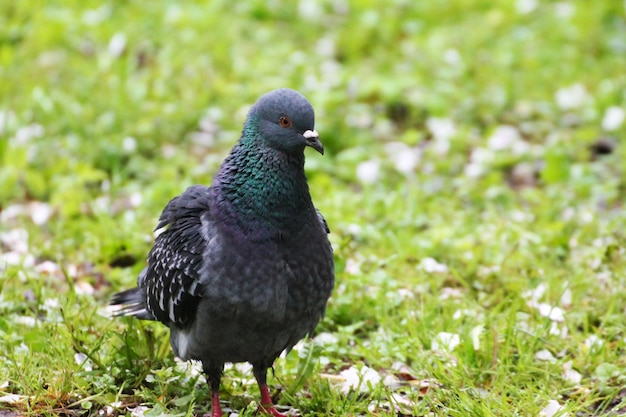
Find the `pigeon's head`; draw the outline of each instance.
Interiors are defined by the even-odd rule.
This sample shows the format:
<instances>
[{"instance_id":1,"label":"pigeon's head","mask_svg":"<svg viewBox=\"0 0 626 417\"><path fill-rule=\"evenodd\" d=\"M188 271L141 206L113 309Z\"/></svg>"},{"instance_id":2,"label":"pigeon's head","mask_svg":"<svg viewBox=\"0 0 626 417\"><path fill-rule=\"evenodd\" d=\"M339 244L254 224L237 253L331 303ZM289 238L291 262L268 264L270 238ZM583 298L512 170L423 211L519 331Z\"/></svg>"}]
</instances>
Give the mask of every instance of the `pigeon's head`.
<instances>
[{"instance_id":1,"label":"pigeon's head","mask_svg":"<svg viewBox=\"0 0 626 417\"><path fill-rule=\"evenodd\" d=\"M291 89L284 88L269 92L261 97L250 110L247 123L249 129L253 125L259 134L255 136L264 141L266 146L293 155L302 154L305 147L309 146L323 154L324 150L317 133L314 129L314 111L311 105L303 95Z\"/></svg>"}]
</instances>

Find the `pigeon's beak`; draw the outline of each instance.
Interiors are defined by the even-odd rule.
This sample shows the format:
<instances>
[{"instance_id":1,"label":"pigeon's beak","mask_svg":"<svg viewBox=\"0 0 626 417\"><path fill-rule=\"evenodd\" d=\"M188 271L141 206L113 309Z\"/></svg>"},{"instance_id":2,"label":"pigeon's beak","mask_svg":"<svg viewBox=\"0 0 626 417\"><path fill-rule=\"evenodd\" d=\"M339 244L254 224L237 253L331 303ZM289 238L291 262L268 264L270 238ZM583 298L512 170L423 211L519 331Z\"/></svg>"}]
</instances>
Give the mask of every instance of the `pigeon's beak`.
<instances>
[{"instance_id":1,"label":"pigeon's beak","mask_svg":"<svg viewBox=\"0 0 626 417\"><path fill-rule=\"evenodd\" d=\"M324 153L324 149L322 143L320 142L318 133L314 130L307 130L302 134L305 139L306 143L306 146L309 146L316 150L321 154L323 155Z\"/></svg>"}]
</instances>

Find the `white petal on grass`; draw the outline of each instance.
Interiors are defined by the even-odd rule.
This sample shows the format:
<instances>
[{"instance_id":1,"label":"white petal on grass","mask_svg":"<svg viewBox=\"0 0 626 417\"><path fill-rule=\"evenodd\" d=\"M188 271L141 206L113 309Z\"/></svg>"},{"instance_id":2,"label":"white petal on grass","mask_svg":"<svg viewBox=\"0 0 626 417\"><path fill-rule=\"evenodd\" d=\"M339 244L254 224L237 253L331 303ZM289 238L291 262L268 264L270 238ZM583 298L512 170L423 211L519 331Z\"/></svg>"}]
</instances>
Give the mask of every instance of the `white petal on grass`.
<instances>
[{"instance_id":1,"label":"white petal on grass","mask_svg":"<svg viewBox=\"0 0 626 417\"><path fill-rule=\"evenodd\" d=\"M10 404L14 404L19 403L27 399L29 397L16 394L6 394L8 395L4 395L0 396L0 403Z\"/></svg>"},{"instance_id":2,"label":"white petal on grass","mask_svg":"<svg viewBox=\"0 0 626 417\"><path fill-rule=\"evenodd\" d=\"M484 326L480 325L475 327L470 331L470 336L472 340L472 344L475 351L476 351L480 350L480 340L481 336L484 331Z\"/></svg>"},{"instance_id":3,"label":"white petal on grass","mask_svg":"<svg viewBox=\"0 0 626 417\"><path fill-rule=\"evenodd\" d=\"M604 114L602 121L602 128L607 131L612 131L616 130L620 128L624 122L626 118L626 112L622 107L612 106L607 109Z\"/></svg>"},{"instance_id":4,"label":"white petal on grass","mask_svg":"<svg viewBox=\"0 0 626 417\"><path fill-rule=\"evenodd\" d=\"M419 149L412 148L406 144L401 142L391 142L385 145L385 149L390 159L394 163L396 170L403 174L407 175L415 171L415 169L421 158L421 154Z\"/></svg>"},{"instance_id":5,"label":"white petal on grass","mask_svg":"<svg viewBox=\"0 0 626 417\"><path fill-rule=\"evenodd\" d=\"M395 411L401 415L411 415L413 410L416 405L415 401L411 400L404 395L400 393L392 393L390 396L390 401Z\"/></svg>"},{"instance_id":6,"label":"white petal on grass","mask_svg":"<svg viewBox=\"0 0 626 417\"><path fill-rule=\"evenodd\" d=\"M362 162L357 166L356 171L357 178L363 183L368 184L375 183L379 179L380 165L380 161L376 160L370 160Z\"/></svg>"},{"instance_id":7,"label":"white petal on grass","mask_svg":"<svg viewBox=\"0 0 626 417\"><path fill-rule=\"evenodd\" d=\"M586 102L588 98L587 92L585 88L582 84L578 83L573 85L566 87L560 89L556 92L555 97L557 104L562 110L570 110L579 108L583 106Z\"/></svg>"},{"instance_id":8,"label":"white petal on grass","mask_svg":"<svg viewBox=\"0 0 626 417\"><path fill-rule=\"evenodd\" d=\"M44 130L43 126L35 123L26 126L20 127L15 134L14 138L15 144L20 145L26 145L32 139L40 137L44 135Z\"/></svg>"},{"instance_id":9,"label":"white petal on grass","mask_svg":"<svg viewBox=\"0 0 626 417\"><path fill-rule=\"evenodd\" d=\"M298 4L298 13L300 17L307 21L314 21L319 19L323 16L324 12L323 8L320 2L307 0L301 0Z\"/></svg>"},{"instance_id":10,"label":"white petal on grass","mask_svg":"<svg viewBox=\"0 0 626 417\"><path fill-rule=\"evenodd\" d=\"M30 268L34 266L35 259L33 255L29 254L25 254L13 251L4 253L0 253L0 271L2 271L5 267L10 266L22 266L25 268Z\"/></svg>"},{"instance_id":11,"label":"white petal on grass","mask_svg":"<svg viewBox=\"0 0 626 417\"><path fill-rule=\"evenodd\" d=\"M131 417L143 417L145 416L145 412L149 410L149 407L140 405L134 408L128 408L129 411L131 411Z\"/></svg>"},{"instance_id":12,"label":"white petal on grass","mask_svg":"<svg viewBox=\"0 0 626 417\"><path fill-rule=\"evenodd\" d=\"M122 33L116 33L111 39L108 46L108 52L114 57L119 57L124 51L126 47L126 36Z\"/></svg>"},{"instance_id":13,"label":"white petal on grass","mask_svg":"<svg viewBox=\"0 0 626 417\"><path fill-rule=\"evenodd\" d=\"M444 54L443 56L444 60L448 65L453 66L457 66L461 64L462 62L462 58L458 50L451 48L444 50Z\"/></svg>"},{"instance_id":14,"label":"white petal on grass","mask_svg":"<svg viewBox=\"0 0 626 417\"><path fill-rule=\"evenodd\" d=\"M35 270L39 273L43 275L47 275L54 276L61 275L62 271L59 265L51 261L47 260L42 262L35 266Z\"/></svg>"},{"instance_id":15,"label":"white petal on grass","mask_svg":"<svg viewBox=\"0 0 626 417\"><path fill-rule=\"evenodd\" d=\"M460 299L464 297L464 293L459 288L445 287L441 289L441 293L439 297L440 300L453 299Z\"/></svg>"},{"instance_id":16,"label":"white petal on grass","mask_svg":"<svg viewBox=\"0 0 626 417\"><path fill-rule=\"evenodd\" d=\"M415 298L415 294L412 290L404 288L400 288L394 292L396 295L400 300L411 299Z\"/></svg>"},{"instance_id":17,"label":"white petal on grass","mask_svg":"<svg viewBox=\"0 0 626 417\"><path fill-rule=\"evenodd\" d=\"M15 113L11 111L0 111L0 135L4 134L8 127L13 125L16 121Z\"/></svg>"},{"instance_id":18,"label":"white petal on grass","mask_svg":"<svg viewBox=\"0 0 626 417\"><path fill-rule=\"evenodd\" d=\"M562 338L566 338L568 334L568 330L567 326L560 327L558 323L553 321L550 326L548 333L551 335L558 336Z\"/></svg>"},{"instance_id":19,"label":"white petal on grass","mask_svg":"<svg viewBox=\"0 0 626 417\"><path fill-rule=\"evenodd\" d=\"M13 320L14 323L22 325L28 327L34 327L36 324L36 320L34 317L30 316L15 316Z\"/></svg>"},{"instance_id":20,"label":"white petal on grass","mask_svg":"<svg viewBox=\"0 0 626 417\"><path fill-rule=\"evenodd\" d=\"M464 175L470 178L477 178L481 176L485 171L485 168L481 165L476 163L470 162L465 166L464 171Z\"/></svg>"},{"instance_id":21,"label":"white petal on grass","mask_svg":"<svg viewBox=\"0 0 626 417\"><path fill-rule=\"evenodd\" d=\"M517 142L521 141L521 137L517 128L513 126L507 125L503 125L497 127L492 134L488 140L488 145L491 150L497 151L511 149Z\"/></svg>"},{"instance_id":22,"label":"white petal on grass","mask_svg":"<svg viewBox=\"0 0 626 417\"><path fill-rule=\"evenodd\" d=\"M22 254L26 254L28 251L28 231L25 229L14 228L16 229L9 230L8 232L0 233L0 242L10 250Z\"/></svg>"},{"instance_id":23,"label":"white petal on grass","mask_svg":"<svg viewBox=\"0 0 626 417\"><path fill-rule=\"evenodd\" d=\"M373 119L372 116L373 110L363 104L362 106L353 106L350 113L346 117L345 122L348 126L352 127L365 129L371 127L373 123Z\"/></svg>"},{"instance_id":24,"label":"white petal on grass","mask_svg":"<svg viewBox=\"0 0 626 417\"><path fill-rule=\"evenodd\" d=\"M584 341L584 345L589 349L594 349L602 347L603 343L603 340L596 335L591 335Z\"/></svg>"},{"instance_id":25,"label":"white petal on grass","mask_svg":"<svg viewBox=\"0 0 626 417\"><path fill-rule=\"evenodd\" d=\"M202 368L201 362L195 361L186 361L176 357L174 359L176 368L181 371L181 372L194 378L205 375Z\"/></svg>"},{"instance_id":26,"label":"white petal on grass","mask_svg":"<svg viewBox=\"0 0 626 417\"><path fill-rule=\"evenodd\" d=\"M336 336L331 333L325 332L319 334L314 338L314 342L322 346L330 345L334 345L338 343L338 339Z\"/></svg>"},{"instance_id":27,"label":"white petal on grass","mask_svg":"<svg viewBox=\"0 0 626 417\"><path fill-rule=\"evenodd\" d=\"M516 10L521 14L527 14L531 12L536 9L538 5L538 1L536 0L517 0L516 3Z\"/></svg>"},{"instance_id":28,"label":"white petal on grass","mask_svg":"<svg viewBox=\"0 0 626 417\"><path fill-rule=\"evenodd\" d=\"M582 375L578 372L572 368L572 361L569 361L564 364L563 365L563 373L562 375L565 380L573 384L578 384L580 383L582 379Z\"/></svg>"},{"instance_id":29,"label":"white petal on grass","mask_svg":"<svg viewBox=\"0 0 626 417\"><path fill-rule=\"evenodd\" d=\"M143 198L142 194L138 192L135 192L130 195L128 199L129 206L135 208L141 205Z\"/></svg>"},{"instance_id":30,"label":"white petal on grass","mask_svg":"<svg viewBox=\"0 0 626 417\"><path fill-rule=\"evenodd\" d=\"M440 140L447 141L456 133L456 129L454 123L451 119L445 118L431 117L427 119L426 124L427 127L436 140Z\"/></svg>"},{"instance_id":31,"label":"white petal on grass","mask_svg":"<svg viewBox=\"0 0 626 417\"><path fill-rule=\"evenodd\" d=\"M549 350L545 349L542 350L538 351L535 355L535 359L542 361L552 362L556 360L554 356Z\"/></svg>"},{"instance_id":32,"label":"white petal on grass","mask_svg":"<svg viewBox=\"0 0 626 417\"><path fill-rule=\"evenodd\" d=\"M391 374L387 374L383 379L383 385L391 389L397 389L402 387L403 385L403 381L402 381L397 377L396 376Z\"/></svg>"},{"instance_id":33,"label":"white petal on grass","mask_svg":"<svg viewBox=\"0 0 626 417\"><path fill-rule=\"evenodd\" d=\"M81 17L82 22L90 26L94 26L103 22L108 19L111 14L111 7L107 4L105 4L96 9L89 9L84 12Z\"/></svg>"},{"instance_id":34,"label":"white petal on grass","mask_svg":"<svg viewBox=\"0 0 626 417\"><path fill-rule=\"evenodd\" d=\"M92 284L86 281L80 281L75 284L74 290L75 288L75 293L81 295L94 295L95 293L95 289Z\"/></svg>"},{"instance_id":35,"label":"white petal on grass","mask_svg":"<svg viewBox=\"0 0 626 417\"><path fill-rule=\"evenodd\" d=\"M460 309L455 311L453 315L453 319L457 320L462 318L465 317L474 317L478 314L475 310L467 309ZM439 299L442 299L441 295Z\"/></svg>"},{"instance_id":36,"label":"white petal on grass","mask_svg":"<svg viewBox=\"0 0 626 417\"><path fill-rule=\"evenodd\" d=\"M30 215L33 222L37 225L42 225L46 223L52 214L53 210L49 204L42 202L30 202L29 207Z\"/></svg>"},{"instance_id":37,"label":"white petal on grass","mask_svg":"<svg viewBox=\"0 0 626 417\"><path fill-rule=\"evenodd\" d=\"M471 152L470 157L470 162L465 166L464 171L465 175L471 178L476 178L483 174L487 169L491 163L495 158L494 152L491 149L479 147L475 147Z\"/></svg>"},{"instance_id":38,"label":"white petal on grass","mask_svg":"<svg viewBox=\"0 0 626 417\"><path fill-rule=\"evenodd\" d=\"M344 377L344 381L341 386L341 392L345 394L358 389L360 393L365 393L369 391L371 386L372 388L381 382L381 376L376 371L371 368L364 366L358 370L354 365L340 373L340 377Z\"/></svg>"},{"instance_id":39,"label":"white petal on grass","mask_svg":"<svg viewBox=\"0 0 626 417\"><path fill-rule=\"evenodd\" d=\"M456 132L456 128L452 119L444 118L431 117L426 121L426 125L434 138L433 148L437 154L442 155L447 153L450 147L450 139Z\"/></svg>"},{"instance_id":40,"label":"white petal on grass","mask_svg":"<svg viewBox=\"0 0 626 417\"><path fill-rule=\"evenodd\" d=\"M361 263L356 260L352 258L348 258L346 262L345 270L348 274L355 275L359 275L361 272L360 267Z\"/></svg>"},{"instance_id":41,"label":"white petal on grass","mask_svg":"<svg viewBox=\"0 0 626 417\"><path fill-rule=\"evenodd\" d=\"M137 142L135 138L130 136L128 136L123 139L122 144L122 150L127 153L133 153L136 151L137 147Z\"/></svg>"},{"instance_id":42,"label":"white petal on grass","mask_svg":"<svg viewBox=\"0 0 626 417\"><path fill-rule=\"evenodd\" d=\"M560 299L560 302L563 307L570 307L572 304L572 293L570 289L566 288L563 292Z\"/></svg>"},{"instance_id":43,"label":"white petal on grass","mask_svg":"<svg viewBox=\"0 0 626 417\"><path fill-rule=\"evenodd\" d=\"M494 153L491 149L482 147L476 147L471 151L470 158L471 162L476 163L482 165L487 165L494 161L495 157Z\"/></svg>"},{"instance_id":44,"label":"white petal on grass","mask_svg":"<svg viewBox=\"0 0 626 417\"><path fill-rule=\"evenodd\" d=\"M5 207L0 213L0 222L7 224L6 223L10 220L18 217L22 215L27 211L24 205L20 204L15 204Z\"/></svg>"},{"instance_id":45,"label":"white petal on grass","mask_svg":"<svg viewBox=\"0 0 626 417\"><path fill-rule=\"evenodd\" d=\"M542 283L535 288L530 290L528 290L523 292L522 296L532 301L536 301L541 298L547 289L547 285Z\"/></svg>"},{"instance_id":46,"label":"white petal on grass","mask_svg":"<svg viewBox=\"0 0 626 417\"><path fill-rule=\"evenodd\" d=\"M434 258L427 257L422 260L418 266L418 268L426 272L431 273L443 273L448 272L448 267L444 264L437 262Z\"/></svg>"},{"instance_id":47,"label":"white petal on grass","mask_svg":"<svg viewBox=\"0 0 626 417\"><path fill-rule=\"evenodd\" d=\"M557 415L557 413L559 417L565 417L569 414L563 412L564 408L555 400L549 400L547 405L539 412L539 417L553 417Z\"/></svg>"},{"instance_id":48,"label":"white petal on grass","mask_svg":"<svg viewBox=\"0 0 626 417\"><path fill-rule=\"evenodd\" d=\"M360 224L354 223L352 223L348 225L347 230L351 235L356 236L360 236L362 232L362 228Z\"/></svg>"},{"instance_id":49,"label":"white petal on grass","mask_svg":"<svg viewBox=\"0 0 626 417\"><path fill-rule=\"evenodd\" d=\"M456 348L460 343L460 338L458 334L445 332L439 332L435 337L432 342L431 346L431 350L435 351L450 352Z\"/></svg>"},{"instance_id":50,"label":"white petal on grass","mask_svg":"<svg viewBox=\"0 0 626 417\"><path fill-rule=\"evenodd\" d=\"M72 278L76 278L78 275L78 266L75 264L67 264L66 267L66 272L68 276Z\"/></svg>"},{"instance_id":51,"label":"white petal on grass","mask_svg":"<svg viewBox=\"0 0 626 417\"><path fill-rule=\"evenodd\" d=\"M541 316L546 317L553 321L560 322L564 322L564 313L561 308L552 306L546 303L529 303L529 306L536 308Z\"/></svg>"},{"instance_id":52,"label":"white petal on grass","mask_svg":"<svg viewBox=\"0 0 626 417\"><path fill-rule=\"evenodd\" d=\"M315 46L316 55L327 58L334 58L336 54L336 45L334 40L330 37L321 37ZM302 3L313 4L317 3L307 0L306 0L301 2Z\"/></svg>"},{"instance_id":53,"label":"white petal on grass","mask_svg":"<svg viewBox=\"0 0 626 417\"><path fill-rule=\"evenodd\" d=\"M48 311L58 310L60 307L60 303L58 298L49 298L44 301L43 306L42 306L44 310L50 312Z\"/></svg>"},{"instance_id":54,"label":"white petal on grass","mask_svg":"<svg viewBox=\"0 0 626 417\"><path fill-rule=\"evenodd\" d=\"M500 272L500 265L484 265L479 267L477 272L479 276L484 277L485 277L496 274Z\"/></svg>"},{"instance_id":55,"label":"white petal on grass","mask_svg":"<svg viewBox=\"0 0 626 417\"><path fill-rule=\"evenodd\" d=\"M92 371L93 367L91 362L85 353L75 353L74 357L76 364L80 365L85 371Z\"/></svg>"},{"instance_id":56,"label":"white petal on grass","mask_svg":"<svg viewBox=\"0 0 626 417\"><path fill-rule=\"evenodd\" d=\"M575 11L575 7L572 3L564 1L560 2L559 2L554 5L555 9L555 13L558 18L564 19L568 19L573 16Z\"/></svg>"}]
</instances>

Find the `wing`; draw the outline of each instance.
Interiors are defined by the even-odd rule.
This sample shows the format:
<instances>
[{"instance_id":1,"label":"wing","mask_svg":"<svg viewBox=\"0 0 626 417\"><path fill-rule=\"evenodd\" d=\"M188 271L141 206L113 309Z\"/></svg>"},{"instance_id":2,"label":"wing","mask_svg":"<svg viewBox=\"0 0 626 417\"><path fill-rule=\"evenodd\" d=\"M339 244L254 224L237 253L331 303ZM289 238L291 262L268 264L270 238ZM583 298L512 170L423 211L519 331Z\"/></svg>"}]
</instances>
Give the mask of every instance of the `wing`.
<instances>
[{"instance_id":1,"label":"wing","mask_svg":"<svg viewBox=\"0 0 626 417\"><path fill-rule=\"evenodd\" d=\"M209 187L197 185L189 188L182 194L169 202L161 214L156 230L164 229L156 238L148 259L148 265L139 278L139 286L143 288L146 294L146 308L156 319L166 324L172 323L183 326L194 319L200 296L200 283L203 255L207 245L209 233L207 222L210 215Z\"/></svg>"},{"instance_id":2,"label":"wing","mask_svg":"<svg viewBox=\"0 0 626 417\"><path fill-rule=\"evenodd\" d=\"M325 219L319 210L316 209L316 211L318 218L327 234L331 233L328 225Z\"/></svg>"}]
</instances>

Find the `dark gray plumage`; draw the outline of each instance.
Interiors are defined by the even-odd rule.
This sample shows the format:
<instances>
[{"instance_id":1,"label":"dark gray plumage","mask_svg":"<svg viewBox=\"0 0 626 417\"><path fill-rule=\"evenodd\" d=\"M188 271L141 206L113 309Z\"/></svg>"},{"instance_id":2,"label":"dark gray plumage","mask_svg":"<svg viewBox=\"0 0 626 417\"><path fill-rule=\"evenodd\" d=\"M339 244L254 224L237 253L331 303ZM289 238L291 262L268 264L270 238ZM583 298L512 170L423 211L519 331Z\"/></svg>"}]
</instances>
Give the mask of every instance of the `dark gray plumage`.
<instances>
[{"instance_id":1,"label":"dark gray plumage","mask_svg":"<svg viewBox=\"0 0 626 417\"><path fill-rule=\"evenodd\" d=\"M219 387L224 362L251 362L261 393L261 406L272 416L282 416L273 405L266 382L266 372L283 350L288 350L313 330L323 315L334 284L334 269L332 249L327 237L328 228L323 216L313 207L304 171L304 148L309 145L323 154L323 148L314 129L314 113L310 104L301 94L289 89L279 89L262 96L250 110L240 139L221 166L210 187L195 185L170 201L162 212L157 228L161 230L149 255L147 266L139 276L137 288L115 294L110 304L118 306L117 315L132 315L141 319L158 320L170 328L170 341L175 354L183 359L200 359L212 392L212 417L222 416L219 400Z\"/></svg>"}]
</instances>

